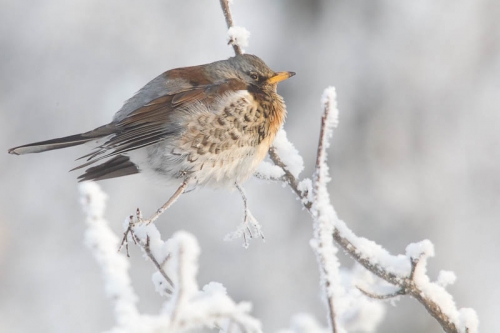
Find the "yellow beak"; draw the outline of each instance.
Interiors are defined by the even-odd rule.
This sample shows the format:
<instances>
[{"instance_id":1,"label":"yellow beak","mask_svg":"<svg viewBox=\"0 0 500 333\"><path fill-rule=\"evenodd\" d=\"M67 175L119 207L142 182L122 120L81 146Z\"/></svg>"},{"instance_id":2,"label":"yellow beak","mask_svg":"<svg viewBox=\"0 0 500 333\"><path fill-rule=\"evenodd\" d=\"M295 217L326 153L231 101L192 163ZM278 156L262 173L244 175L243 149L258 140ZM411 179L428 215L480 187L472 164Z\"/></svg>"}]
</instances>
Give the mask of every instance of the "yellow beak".
<instances>
[{"instance_id":1,"label":"yellow beak","mask_svg":"<svg viewBox=\"0 0 500 333\"><path fill-rule=\"evenodd\" d=\"M278 72L273 76L268 79L267 79L266 83L270 84L274 84L280 82L289 78L295 75L297 73L293 72Z\"/></svg>"}]
</instances>

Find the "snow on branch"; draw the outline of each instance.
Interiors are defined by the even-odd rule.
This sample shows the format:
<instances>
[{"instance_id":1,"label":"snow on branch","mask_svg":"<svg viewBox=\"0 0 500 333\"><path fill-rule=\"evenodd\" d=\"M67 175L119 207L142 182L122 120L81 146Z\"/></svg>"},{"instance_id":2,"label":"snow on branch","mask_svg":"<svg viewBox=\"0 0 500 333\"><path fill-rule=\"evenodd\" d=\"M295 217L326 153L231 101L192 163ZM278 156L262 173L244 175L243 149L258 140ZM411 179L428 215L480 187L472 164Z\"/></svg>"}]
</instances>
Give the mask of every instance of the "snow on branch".
<instances>
[{"instance_id":1,"label":"snow on branch","mask_svg":"<svg viewBox=\"0 0 500 333\"><path fill-rule=\"evenodd\" d=\"M310 211L314 221L314 239L310 242L316 254L320 269L321 283L325 290L329 312L329 321L333 332L339 332L343 330L337 320L335 312L337 307L341 306L346 291L340 283L339 262L336 254L338 250L333 243L332 235L334 230L336 220L338 219L333 207L330 202L327 184L330 180L326 163L326 149L329 144L328 140L332 135L332 126L337 123L338 112L336 107L335 92L335 88L329 88L324 92L323 103L324 111L318 148L315 174L313 184L313 188L309 190L312 194L313 203Z\"/></svg>"},{"instance_id":2,"label":"snow on branch","mask_svg":"<svg viewBox=\"0 0 500 333\"><path fill-rule=\"evenodd\" d=\"M258 167L255 176L263 180L286 181L285 175L288 171L293 177L297 178L304 169L304 162L302 157L292 143L287 138L285 130L281 128L276 135L274 140L272 149L276 151L276 153L284 158L283 165L286 165L286 170L277 165L264 160Z\"/></svg>"},{"instance_id":3,"label":"snow on branch","mask_svg":"<svg viewBox=\"0 0 500 333\"><path fill-rule=\"evenodd\" d=\"M87 229L85 235L85 243L92 253L102 270L106 293L107 297L113 300L116 322L118 327L125 327L139 318L139 313L136 305L138 298L131 284L131 280L128 272L130 264L126 257L122 254L117 252L120 240L113 232L104 218L105 203L107 196L98 185L92 182L85 182L80 185L81 203L86 216Z\"/></svg>"},{"instance_id":4,"label":"snow on branch","mask_svg":"<svg viewBox=\"0 0 500 333\"><path fill-rule=\"evenodd\" d=\"M323 93L322 102L324 110L315 173L312 180L307 178L300 180L299 175L303 168L302 158L287 139L284 130L280 130L268 155L279 169L267 164L258 170L260 178L285 181L297 195L314 220L314 237L311 244L317 256L329 311L330 329L322 328L309 316L300 315L292 321L292 329L284 332L345 332L345 329L374 331L384 314L384 308L372 299L385 299L408 295L419 301L439 323L445 332L459 332L474 333L478 332L478 319L474 310L469 308L457 309L452 296L444 288L454 282L457 277L451 272L442 270L434 283L427 274L427 259L434 256L434 247L428 240L408 245L405 255L392 255L379 244L354 234L337 215L329 197L327 186L329 180L326 151L334 128L339 123L335 89L329 88ZM152 278L157 291L166 299L159 314L155 316L140 314L136 306L138 300L128 274L129 265L125 255L116 252L120 239L111 231L103 217L106 196L95 183L83 183L80 188L83 208L87 215L87 229L85 241L102 269L108 297L113 300L116 326L108 332L119 333L140 332L145 333L161 331L180 332L201 327L218 328L224 331L261 332L260 322L249 315L251 304L244 302L237 304L229 297L221 284L212 282L199 289L196 280L198 265L199 247L195 238L186 232L178 232L165 242L154 225L140 223L140 212L136 223L133 218L125 222L126 237L140 247L146 259L151 261L157 269ZM228 0L220 0L229 31L230 41L236 54L242 54L241 48L248 38L248 31L234 27ZM358 263L351 271L341 270L336 256L337 250L332 239Z\"/></svg>"},{"instance_id":5,"label":"snow on branch","mask_svg":"<svg viewBox=\"0 0 500 333\"><path fill-rule=\"evenodd\" d=\"M237 26L233 26L228 29L228 44L239 47L240 48L242 53L245 51L241 48L243 48L248 46L248 40L250 36L250 32L246 29L243 27Z\"/></svg>"},{"instance_id":6,"label":"snow on branch","mask_svg":"<svg viewBox=\"0 0 500 333\"><path fill-rule=\"evenodd\" d=\"M345 291L341 296L340 306L336 305L340 303L335 297L336 311L336 315L343 331L339 329L340 332L375 332L377 328L385 316L385 307L384 303L366 297L355 287L362 282L378 286L382 289L387 283L376 277L358 264L355 264L352 269L340 269L339 282ZM302 313L293 316L291 320L290 329L278 331L280 333L321 333L332 332L332 327L322 327L311 315Z\"/></svg>"},{"instance_id":7,"label":"snow on branch","mask_svg":"<svg viewBox=\"0 0 500 333\"><path fill-rule=\"evenodd\" d=\"M249 32L245 28L239 27L233 27L234 25L232 15L229 6L229 0L220 0L220 4L225 18L228 29L229 42L228 44L232 45L236 55L240 55L243 53L241 47L241 46L245 47L248 46L248 42Z\"/></svg>"},{"instance_id":8,"label":"snow on branch","mask_svg":"<svg viewBox=\"0 0 500 333\"><path fill-rule=\"evenodd\" d=\"M286 133L284 129L280 129L277 134L273 142L273 146L277 153L282 157L284 164L286 164L287 169L294 177L298 178L300 174L304 168L304 162L302 157L294 146L287 138Z\"/></svg>"},{"instance_id":9,"label":"snow on branch","mask_svg":"<svg viewBox=\"0 0 500 333\"><path fill-rule=\"evenodd\" d=\"M316 255L320 270L321 284L324 288L327 302L330 327L332 332L343 332L347 329L361 329L367 332L374 331L382 320L385 312L383 305L363 298L361 292L355 287L359 280L366 281L368 277L361 278L360 272L357 266L351 271L340 270L340 264L336 255L338 250L333 241L332 235L339 220L333 207L330 203L330 199L327 187L330 177L328 171L326 150L329 146L329 140L332 136L334 127L338 125L338 113L335 88L331 87L325 90L321 101L324 111L323 115L317 154L315 173L312 181L301 181L299 185L308 187L306 191L313 194L306 199L312 203L310 211L314 221L314 237L311 243Z\"/></svg>"},{"instance_id":10,"label":"snow on branch","mask_svg":"<svg viewBox=\"0 0 500 333\"><path fill-rule=\"evenodd\" d=\"M125 255L117 252L120 242L119 237L110 230L107 221L103 218L106 196L94 182L85 182L80 185L82 206L87 216L86 220L88 228L86 233L85 242L94 255L103 272L108 297L113 300L116 326L109 331L115 333L151 333L160 331L182 332L198 328L218 328L223 331L258 333L262 332L260 322L249 315L251 304L246 302L236 303L228 296L225 289L220 283L210 282L200 290L196 280L198 268L199 247L195 237L186 232L179 231L166 241L162 240L159 232L153 224L135 223L133 218L126 220L125 229L129 231L127 237L142 249L145 259L152 262L157 270L152 277L155 288L160 295L167 298L157 316L140 314L136 306L138 299L131 285L130 277L128 273L129 263Z\"/></svg>"},{"instance_id":11,"label":"snow on branch","mask_svg":"<svg viewBox=\"0 0 500 333\"><path fill-rule=\"evenodd\" d=\"M322 272L323 283L326 287L330 312L330 316L334 315L333 306L342 302L342 289L335 280L338 280L338 262L335 257L336 249L328 242L327 237L332 237L339 246L361 265L381 279L393 285L396 289L387 294L378 295L368 291L358 285L358 289L364 294L377 299L384 299L404 295L408 295L420 302L439 323L445 332L462 332L473 333L478 331L478 320L475 311L469 308L457 309L452 296L446 291L445 286L454 282L455 278L454 273L446 271L442 273L436 282L432 282L426 272L427 259L435 254L432 243L428 240L408 245L406 255L393 256L380 245L365 238L356 236L343 221L338 218L330 201L326 186L329 179L326 155L326 149L329 145L328 140L331 136L331 130L338 122L334 88L327 88L323 94L322 101L325 112L323 117L314 178L314 183L307 179L301 180L288 170L285 156L281 156L276 149L270 148L269 155L273 162L283 170L283 179L299 197L303 205L311 214L315 222L315 237L313 244L317 253Z\"/></svg>"}]
</instances>

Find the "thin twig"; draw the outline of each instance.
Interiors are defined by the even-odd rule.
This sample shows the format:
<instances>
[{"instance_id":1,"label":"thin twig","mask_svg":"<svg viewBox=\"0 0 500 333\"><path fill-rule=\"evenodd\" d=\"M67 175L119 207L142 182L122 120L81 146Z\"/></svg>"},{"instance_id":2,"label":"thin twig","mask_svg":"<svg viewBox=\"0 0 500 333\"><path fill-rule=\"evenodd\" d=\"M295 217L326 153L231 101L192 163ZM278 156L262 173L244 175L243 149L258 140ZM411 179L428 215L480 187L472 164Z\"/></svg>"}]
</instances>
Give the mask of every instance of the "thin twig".
<instances>
[{"instance_id":1,"label":"thin twig","mask_svg":"<svg viewBox=\"0 0 500 333\"><path fill-rule=\"evenodd\" d=\"M327 123L330 112L330 103L325 103L324 111L322 117L321 121L321 125L319 139L317 151L316 163L315 167L316 173L315 186L315 190L317 191L321 182L320 173L322 166L323 161L325 161L325 149L326 141L328 140L327 135Z\"/></svg>"},{"instance_id":2,"label":"thin twig","mask_svg":"<svg viewBox=\"0 0 500 333\"><path fill-rule=\"evenodd\" d=\"M179 313L179 309L182 305L184 294L183 284L184 278L183 270L181 266L183 264L184 250L181 243L179 244L177 256L178 256L177 264L178 262L177 272L177 276L179 284L177 289L177 293L173 310L171 317L171 328L175 328L177 324L177 318ZM174 331L174 329L171 330Z\"/></svg>"},{"instance_id":3,"label":"thin twig","mask_svg":"<svg viewBox=\"0 0 500 333\"><path fill-rule=\"evenodd\" d=\"M267 175L257 172L253 174L253 176L261 180L277 182L286 182L286 180L284 176L278 177L267 176Z\"/></svg>"},{"instance_id":4,"label":"thin twig","mask_svg":"<svg viewBox=\"0 0 500 333\"><path fill-rule=\"evenodd\" d=\"M150 247L150 238L148 234L146 237L146 242L147 243L143 244L134 232L132 227L128 227L131 229L127 232L129 232L135 244L139 245L144 252L145 252L148 257L153 263L157 269L167 282L174 288L174 284L173 282L168 276L162 267L158 262L152 253ZM170 295L173 293L168 289L165 289L165 292ZM162 262L164 263L166 260L170 255L168 255L166 259ZM127 245L128 247L128 242Z\"/></svg>"},{"instance_id":5,"label":"thin twig","mask_svg":"<svg viewBox=\"0 0 500 333\"><path fill-rule=\"evenodd\" d=\"M336 317L335 311L334 300L333 295L330 295L327 293L329 316L332 327L332 332L335 333L339 332ZM330 281L326 281L326 286L325 290L328 290L330 286L331 282Z\"/></svg>"},{"instance_id":6,"label":"thin twig","mask_svg":"<svg viewBox=\"0 0 500 333\"><path fill-rule=\"evenodd\" d=\"M229 6L228 0L220 0L220 4L225 18L228 29L232 27L233 27L233 21L231 12ZM242 51L239 45L233 43L232 45L235 53L237 55L241 55Z\"/></svg>"},{"instance_id":7,"label":"thin twig","mask_svg":"<svg viewBox=\"0 0 500 333\"><path fill-rule=\"evenodd\" d=\"M269 155L272 161L284 171L284 176L282 176L284 180L297 195L303 200L303 204L307 210L311 211L310 210L312 206L312 202L307 198L308 194L303 192L299 188L299 182L288 169L285 163L282 161L274 147L270 147L269 151Z\"/></svg>"},{"instance_id":8,"label":"thin twig","mask_svg":"<svg viewBox=\"0 0 500 333\"><path fill-rule=\"evenodd\" d=\"M174 284L172 280L170 279L166 273L163 268L156 259L152 253L150 247L150 238L148 234L146 238L146 243L143 247L144 251L149 258L153 263L157 269L164 278L171 286L173 289L174 285ZM167 289L166 291L169 295L173 293L171 291ZM166 263L166 260L162 261ZM169 257L168 255L167 258Z\"/></svg>"},{"instance_id":9,"label":"thin twig","mask_svg":"<svg viewBox=\"0 0 500 333\"><path fill-rule=\"evenodd\" d=\"M125 232L124 232L122 240L117 252L120 252L123 247L124 244L126 248L126 253L127 257L130 257L128 243L128 234L131 232L134 225L134 219L132 215L130 215L129 218L129 224ZM135 243L135 238L133 238L133 239Z\"/></svg>"},{"instance_id":10,"label":"thin twig","mask_svg":"<svg viewBox=\"0 0 500 333\"><path fill-rule=\"evenodd\" d=\"M381 294L383 295L375 294L373 293L365 290L358 286L355 287L362 293L367 296L371 298L382 300L384 300L400 296L405 295L406 295L406 293L403 289L399 289L396 291L392 293L388 294Z\"/></svg>"}]
</instances>

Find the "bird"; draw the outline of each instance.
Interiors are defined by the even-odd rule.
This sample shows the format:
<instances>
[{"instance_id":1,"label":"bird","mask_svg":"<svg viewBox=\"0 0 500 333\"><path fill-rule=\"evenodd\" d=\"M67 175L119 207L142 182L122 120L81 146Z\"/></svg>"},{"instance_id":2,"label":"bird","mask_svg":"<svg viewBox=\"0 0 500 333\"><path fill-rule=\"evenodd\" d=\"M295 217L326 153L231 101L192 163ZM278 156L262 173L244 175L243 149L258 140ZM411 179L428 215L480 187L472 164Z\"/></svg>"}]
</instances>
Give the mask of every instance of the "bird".
<instances>
[{"instance_id":1,"label":"bird","mask_svg":"<svg viewBox=\"0 0 500 333\"><path fill-rule=\"evenodd\" d=\"M213 188L237 188L243 197L246 213L246 198L240 185L254 174L258 166L265 157L278 131L283 125L286 115L286 107L283 99L277 92L277 84L296 74L288 71L275 72L259 57L249 54L239 54L230 58L202 65L172 69L161 74L145 85L118 110L110 123L82 133L24 145L9 149L8 154L21 155L42 152L85 144L91 145L94 149L80 158L86 161L70 171L89 167L78 177L78 181L96 181L141 173L161 184L169 185L175 183L180 187L149 221L153 221L187 189L202 186Z\"/></svg>"}]
</instances>

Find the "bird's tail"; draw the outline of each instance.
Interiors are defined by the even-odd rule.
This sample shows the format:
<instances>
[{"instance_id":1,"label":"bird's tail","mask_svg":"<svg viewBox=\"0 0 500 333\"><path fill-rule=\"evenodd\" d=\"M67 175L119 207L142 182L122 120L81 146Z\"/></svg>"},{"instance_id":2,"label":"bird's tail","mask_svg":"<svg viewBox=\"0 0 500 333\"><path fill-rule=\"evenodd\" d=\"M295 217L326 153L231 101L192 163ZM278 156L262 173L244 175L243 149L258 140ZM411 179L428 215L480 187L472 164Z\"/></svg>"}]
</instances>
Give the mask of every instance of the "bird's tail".
<instances>
[{"instance_id":1,"label":"bird's tail","mask_svg":"<svg viewBox=\"0 0 500 333\"><path fill-rule=\"evenodd\" d=\"M80 145L90 141L94 140L110 135L112 131L109 125L106 125L85 133L68 136L34 143L24 145L12 148L8 150L9 154L21 155L25 154L45 152L46 151L70 147Z\"/></svg>"}]
</instances>

